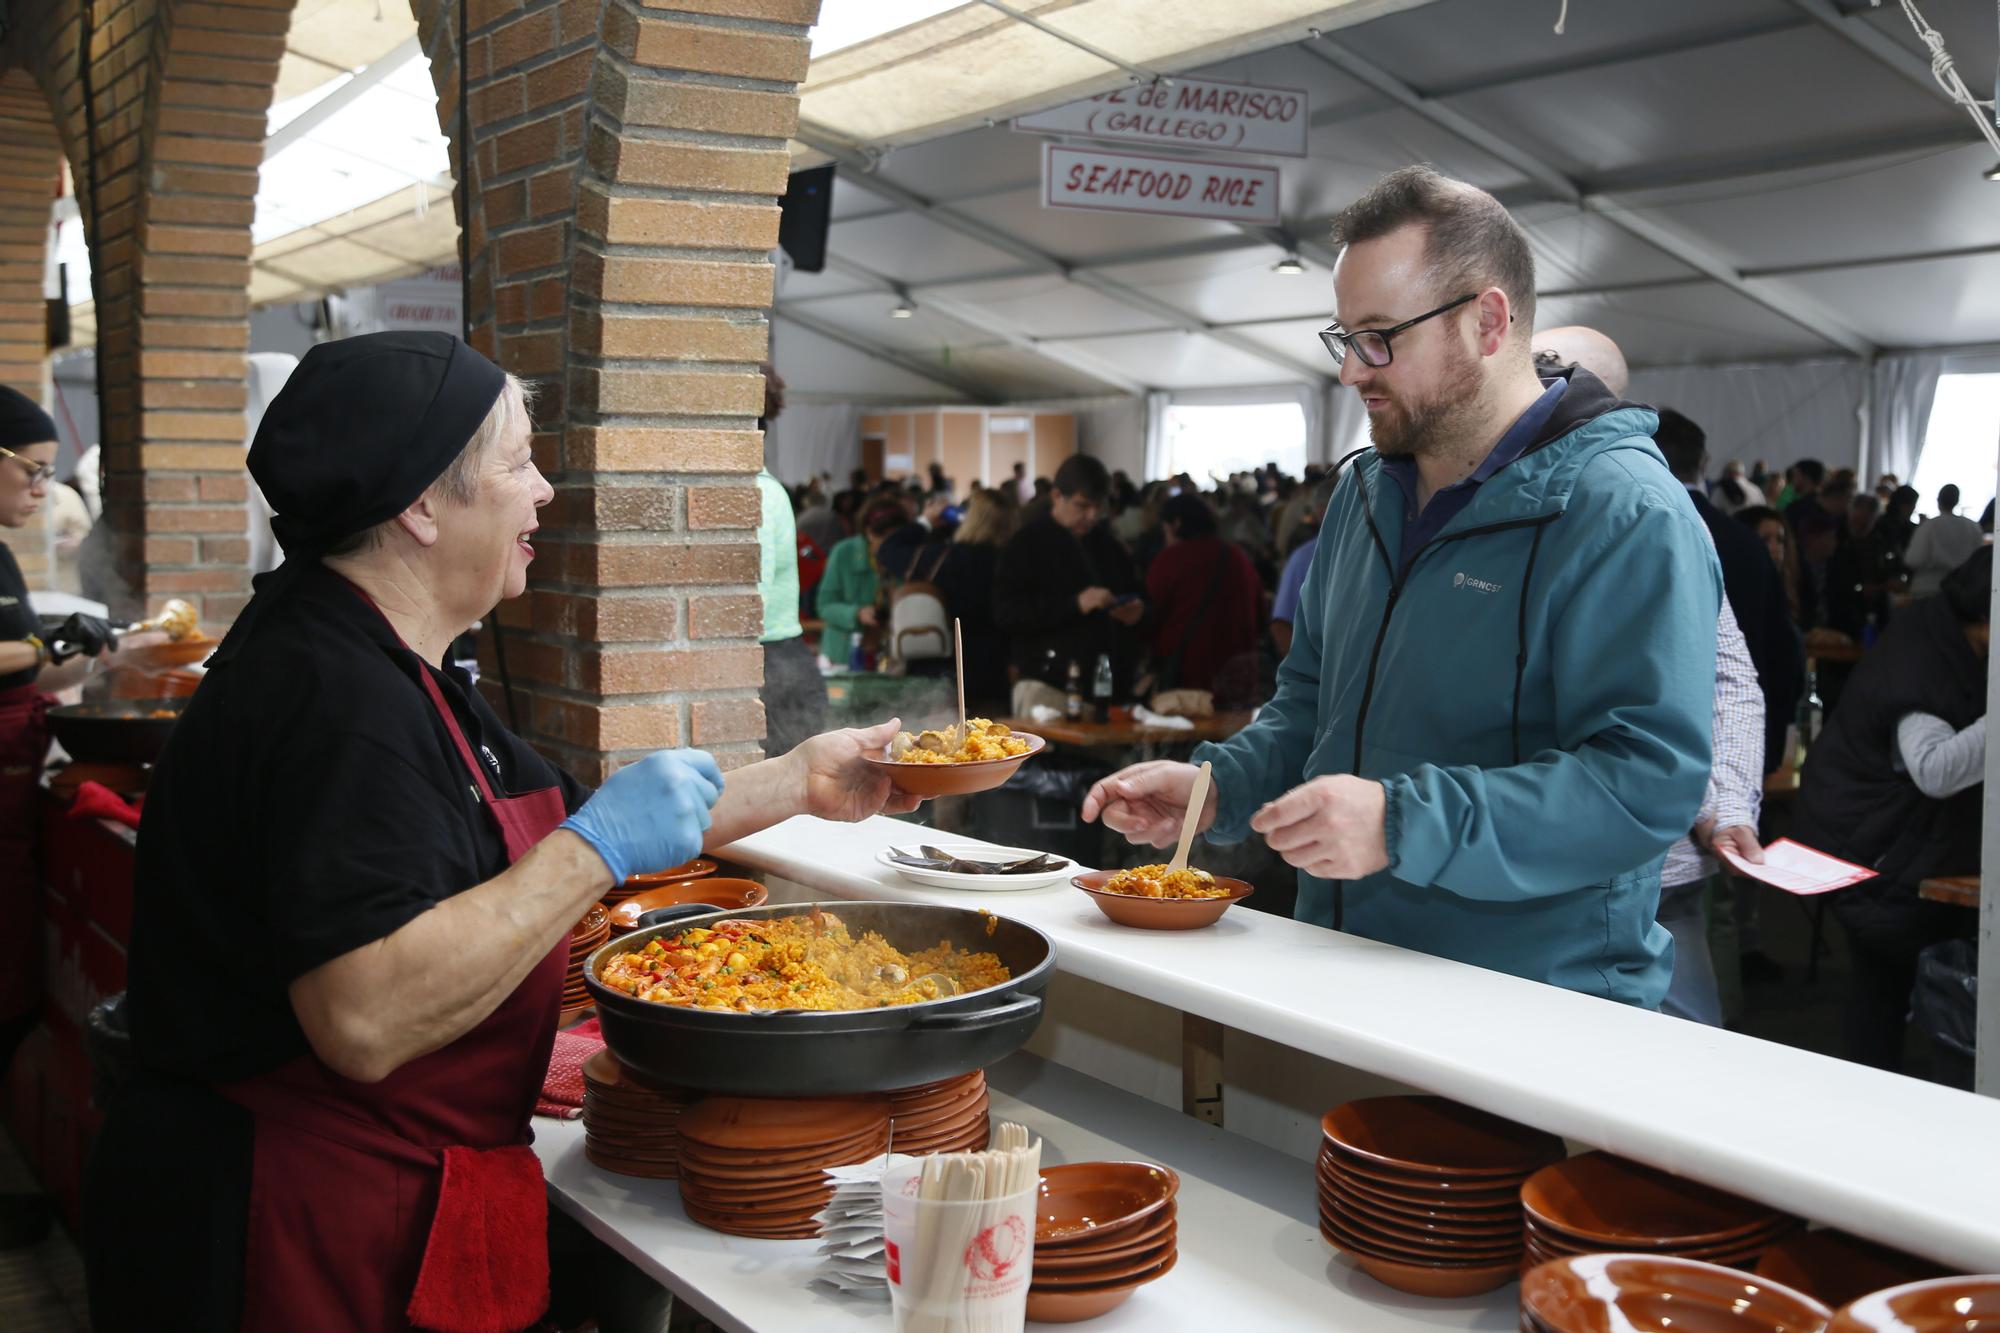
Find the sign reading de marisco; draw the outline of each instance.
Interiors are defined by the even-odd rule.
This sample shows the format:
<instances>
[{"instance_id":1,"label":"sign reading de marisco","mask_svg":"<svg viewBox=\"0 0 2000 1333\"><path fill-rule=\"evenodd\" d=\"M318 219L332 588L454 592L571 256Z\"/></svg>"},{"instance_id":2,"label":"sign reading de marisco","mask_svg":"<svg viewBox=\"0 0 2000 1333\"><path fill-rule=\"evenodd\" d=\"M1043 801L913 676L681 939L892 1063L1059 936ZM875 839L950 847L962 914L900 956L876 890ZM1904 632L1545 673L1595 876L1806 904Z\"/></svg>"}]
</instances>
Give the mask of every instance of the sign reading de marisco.
<instances>
[{"instance_id":1,"label":"sign reading de marisco","mask_svg":"<svg viewBox=\"0 0 2000 1333\"><path fill-rule=\"evenodd\" d=\"M1275 167L1078 148L1050 143L1043 148L1044 206L1072 209L1201 218L1270 225L1278 224L1280 173Z\"/></svg>"},{"instance_id":2,"label":"sign reading de marisco","mask_svg":"<svg viewBox=\"0 0 2000 1333\"><path fill-rule=\"evenodd\" d=\"M1307 95L1303 90L1263 87L1229 82L1175 77L1172 83L1134 86L1014 119L1015 129L1030 132L1079 135L1108 140L1197 149L1215 149L1303 157L1307 150Z\"/></svg>"}]
</instances>

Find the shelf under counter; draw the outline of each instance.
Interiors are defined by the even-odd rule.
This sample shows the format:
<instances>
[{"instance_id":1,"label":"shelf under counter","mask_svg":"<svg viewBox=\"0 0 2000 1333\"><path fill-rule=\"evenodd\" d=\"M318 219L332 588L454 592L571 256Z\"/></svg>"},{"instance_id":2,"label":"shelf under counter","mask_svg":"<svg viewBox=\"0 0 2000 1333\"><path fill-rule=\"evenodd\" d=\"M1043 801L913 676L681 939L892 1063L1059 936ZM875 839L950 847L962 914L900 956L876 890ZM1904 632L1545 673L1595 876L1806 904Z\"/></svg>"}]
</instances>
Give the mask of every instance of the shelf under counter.
<instances>
[{"instance_id":1,"label":"shelf under counter","mask_svg":"<svg viewBox=\"0 0 2000 1333\"><path fill-rule=\"evenodd\" d=\"M2000 1270L2000 1101L1241 908L1210 928L1188 932L1141 931L1114 925L1068 886L974 893L921 887L875 861L881 848L936 835L911 824L880 817L852 825L794 819L723 849L728 858L832 898L895 900L983 908L1038 927L1056 941L1058 970L1345 1066L1398 1080L1976 1273Z\"/></svg>"},{"instance_id":2,"label":"shelf under counter","mask_svg":"<svg viewBox=\"0 0 2000 1333\"><path fill-rule=\"evenodd\" d=\"M1161 1329L1324 1328L1390 1333L1513 1329L1518 1326L1516 1285L1465 1300L1429 1301L1383 1287L1338 1255L1318 1236L1312 1166L1033 1056L1018 1053L988 1070L994 1122L1016 1120L1044 1139L1044 1162L1141 1159L1179 1172L1176 1268L1088 1326L1103 1333L1157 1333ZM721 1235L686 1219L675 1184L610 1174L584 1159L582 1122L535 1120L536 1147L556 1206L707 1318L733 1333L876 1333L894 1327L888 1304L826 1293L808 1285L816 1265L816 1241L760 1241Z\"/></svg>"}]
</instances>

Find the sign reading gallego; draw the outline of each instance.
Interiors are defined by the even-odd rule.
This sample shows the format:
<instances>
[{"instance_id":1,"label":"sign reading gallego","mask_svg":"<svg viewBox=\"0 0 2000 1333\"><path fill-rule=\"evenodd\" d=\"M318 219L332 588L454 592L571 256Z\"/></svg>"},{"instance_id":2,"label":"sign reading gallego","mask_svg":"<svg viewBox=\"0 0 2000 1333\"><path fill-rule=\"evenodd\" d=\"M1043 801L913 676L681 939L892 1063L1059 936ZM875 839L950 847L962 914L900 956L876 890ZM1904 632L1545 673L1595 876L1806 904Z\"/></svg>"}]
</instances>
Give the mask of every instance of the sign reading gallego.
<instances>
[{"instance_id":1,"label":"sign reading gallego","mask_svg":"<svg viewBox=\"0 0 2000 1333\"><path fill-rule=\"evenodd\" d=\"M1088 149L1048 143L1043 148L1044 205L1050 207L1211 219L1276 226L1280 218L1280 173L1276 167Z\"/></svg>"},{"instance_id":2,"label":"sign reading gallego","mask_svg":"<svg viewBox=\"0 0 2000 1333\"><path fill-rule=\"evenodd\" d=\"M1264 87L1221 81L1176 77L1172 82L1124 88L1013 120L1015 129L1027 132L1086 136L1105 140L1194 149L1214 149L1301 157L1307 153L1307 94L1302 90Z\"/></svg>"}]
</instances>

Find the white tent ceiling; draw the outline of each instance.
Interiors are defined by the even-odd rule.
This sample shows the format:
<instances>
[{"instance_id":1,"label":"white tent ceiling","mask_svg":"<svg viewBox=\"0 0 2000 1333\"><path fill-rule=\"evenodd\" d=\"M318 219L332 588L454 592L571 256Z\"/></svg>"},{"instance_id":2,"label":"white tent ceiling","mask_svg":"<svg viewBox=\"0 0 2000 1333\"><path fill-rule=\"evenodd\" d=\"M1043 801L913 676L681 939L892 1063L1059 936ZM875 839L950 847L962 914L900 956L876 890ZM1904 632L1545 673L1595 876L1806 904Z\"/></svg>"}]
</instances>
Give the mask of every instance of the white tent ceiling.
<instances>
[{"instance_id":1,"label":"white tent ceiling","mask_svg":"<svg viewBox=\"0 0 2000 1333\"><path fill-rule=\"evenodd\" d=\"M840 161L826 271L790 276L776 313L775 352L798 393L860 399L1013 399L1320 379L1330 368L1312 334L1328 317L1326 220L1382 172L1419 159L1499 193L1528 227L1539 260L1543 323L1589 322L1613 334L1636 365L1742 361L2000 341L2000 185L1981 178L1994 159L1969 117L1940 94L1900 7L1846 0L1570 0L1565 34L1551 33L1560 0L978 0L827 0L803 99L798 162ZM454 258L456 243L439 140L426 129L385 157L382 123L425 125L427 80L402 0L302 0L289 42L274 125L331 92L339 112L317 116L271 164L260 201L254 298L263 303L374 281ZM1147 73L1194 73L1310 91L1310 156L1283 160L1281 227L1047 210L1040 205L1040 137L1013 132L1002 117L1131 83ZM1923 0L1971 83L1996 67L1990 0ZM1274 275L1270 266L1295 245L1310 266L1304 277ZM334 207L324 162L346 170L354 189ZM888 318L907 297L915 317Z\"/></svg>"},{"instance_id":2,"label":"white tent ceiling","mask_svg":"<svg viewBox=\"0 0 2000 1333\"><path fill-rule=\"evenodd\" d=\"M1571 0L1565 35L1551 33L1558 0L1439 0L1194 68L1159 62L1149 68L1310 90L1311 156L1282 164L1284 227L1271 232L1214 222L1054 211L1040 206L1039 139L998 124L927 139L902 129L872 140L817 125L809 81L800 161L839 160L826 272L789 277L777 313L776 355L795 390L853 398L908 396L910 375L936 371L930 396L1002 400L1140 387L1188 388L1277 382L1330 371L1312 333L1328 318L1326 221L1380 173L1419 159L1499 193L1528 227L1539 259L1543 323L1589 322L1613 334L1636 365L1736 362L2000 341L2000 185L1981 178L1995 160L1969 116L1939 92L1901 8L1841 0ZM1987 0L1930 0L1926 7L1971 84L1995 70L1995 24ZM1296 242L1308 258L1305 277L1277 276L1270 267ZM833 57L858 65L909 34L889 34ZM992 23L997 6L971 4L931 22ZM838 373L806 352L806 337L846 348ZM1096 91L1130 77L1102 63ZM888 318L906 295L916 315ZM1068 5L1026 6L1053 19ZM855 347L882 354L857 365Z\"/></svg>"}]
</instances>

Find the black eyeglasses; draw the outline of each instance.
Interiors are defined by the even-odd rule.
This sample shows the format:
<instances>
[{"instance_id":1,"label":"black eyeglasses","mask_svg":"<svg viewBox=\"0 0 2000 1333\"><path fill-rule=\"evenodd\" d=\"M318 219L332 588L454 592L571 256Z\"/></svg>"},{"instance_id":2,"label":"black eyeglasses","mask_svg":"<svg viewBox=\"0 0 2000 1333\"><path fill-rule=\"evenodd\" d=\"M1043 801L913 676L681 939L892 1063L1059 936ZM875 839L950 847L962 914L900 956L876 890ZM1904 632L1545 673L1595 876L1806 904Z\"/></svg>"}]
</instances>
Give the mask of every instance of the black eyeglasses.
<instances>
[{"instance_id":1,"label":"black eyeglasses","mask_svg":"<svg viewBox=\"0 0 2000 1333\"><path fill-rule=\"evenodd\" d=\"M1479 293L1475 292L1460 297L1425 313L1385 329L1344 330L1337 321L1319 332L1319 337L1336 363L1343 363L1350 348L1364 364L1375 368L1386 367L1392 360L1391 340L1401 332L1476 299Z\"/></svg>"},{"instance_id":2,"label":"black eyeglasses","mask_svg":"<svg viewBox=\"0 0 2000 1333\"><path fill-rule=\"evenodd\" d=\"M28 470L30 486L47 482L55 477L56 471L52 465L38 463L4 447L0 447L0 455L19 463Z\"/></svg>"}]
</instances>

